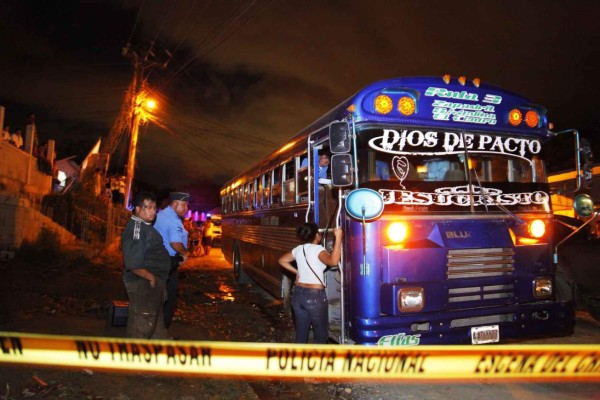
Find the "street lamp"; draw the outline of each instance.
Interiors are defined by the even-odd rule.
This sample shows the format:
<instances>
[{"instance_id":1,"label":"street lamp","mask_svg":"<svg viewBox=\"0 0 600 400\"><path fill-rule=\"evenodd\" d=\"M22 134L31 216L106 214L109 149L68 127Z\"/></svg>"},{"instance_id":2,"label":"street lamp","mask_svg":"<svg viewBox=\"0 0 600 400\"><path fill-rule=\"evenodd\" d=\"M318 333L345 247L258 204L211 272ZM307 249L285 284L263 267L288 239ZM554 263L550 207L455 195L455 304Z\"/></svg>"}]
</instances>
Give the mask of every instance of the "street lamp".
<instances>
[{"instance_id":1,"label":"street lamp","mask_svg":"<svg viewBox=\"0 0 600 400\"><path fill-rule=\"evenodd\" d=\"M149 110L153 110L157 105L156 101L152 99L147 99L145 103L145 107Z\"/></svg>"},{"instance_id":2,"label":"street lamp","mask_svg":"<svg viewBox=\"0 0 600 400\"><path fill-rule=\"evenodd\" d=\"M129 158L127 166L126 180L125 197L124 206L128 207L130 201L132 184L134 174L137 143L140 123L144 123L151 119L152 115L150 112L156 108L157 104L155 100L146 97L148 93L144 91L140 91L135 97L132 112L133 113L131 135L129 150Z\"/></svg>"}]
</instances>

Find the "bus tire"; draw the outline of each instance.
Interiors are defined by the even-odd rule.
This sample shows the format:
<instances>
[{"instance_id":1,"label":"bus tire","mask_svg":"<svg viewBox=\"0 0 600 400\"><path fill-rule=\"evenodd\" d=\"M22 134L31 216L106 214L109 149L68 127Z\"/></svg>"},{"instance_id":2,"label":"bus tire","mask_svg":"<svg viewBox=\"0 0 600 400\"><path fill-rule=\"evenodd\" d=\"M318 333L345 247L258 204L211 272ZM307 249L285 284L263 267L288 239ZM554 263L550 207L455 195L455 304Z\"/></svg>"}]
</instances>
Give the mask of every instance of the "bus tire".
<instances>
[{"instance_id":1,"label":"bus tire","mask_svg":"<svg viewBox=\"0 0 600 400\"><path fill-rule=\"evenodd\" d=\"M587 309L589 313L595 320L600 322L600 297L594 297L590 296L589 298L588 296L586 303Z\"/></svg>"},{"instance_id":2,"label":"bus tire","mask_svg":"<svg viewBox=\"0 0 600 400\"><path fill-rule=\"evenodd\" d=\"M568 272L568 268L562 265L562 263L558 263L557 265L555 277L556 291L556 295L557 301L564 302L576 302L576 296L575 291L576 285L573 281Z\"/></svg>"},{"instance_id":3,"label":"bus tire","mask_svg":"<svg viewBox=\"0 0 600 400\"><path fill-rule=\"evenodd\" d=\"M235 279L238 284L246 284L248 281L248 277L244 270L243 271L243 266L240 248L238 243L234 246L233 259L233 270Z\"/></svg>"}]
</instances>

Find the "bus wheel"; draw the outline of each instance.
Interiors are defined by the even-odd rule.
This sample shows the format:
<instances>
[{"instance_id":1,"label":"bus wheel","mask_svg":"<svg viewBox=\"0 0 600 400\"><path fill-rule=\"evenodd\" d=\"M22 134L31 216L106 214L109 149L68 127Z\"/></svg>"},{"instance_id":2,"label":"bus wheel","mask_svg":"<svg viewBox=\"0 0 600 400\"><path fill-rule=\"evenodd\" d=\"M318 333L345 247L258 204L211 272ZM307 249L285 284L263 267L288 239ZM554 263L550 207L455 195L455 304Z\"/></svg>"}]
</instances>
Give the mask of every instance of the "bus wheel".
<instances>
[{"instance_id":1,"label":"bus wheel","mask_svg":"<svg viewBox=\"0 0 600 400\"><path fill-rule=\"evenodd\" d=\"M292 312L291 301L293 284L292 283L292 279L286 274L282 274L281 283L281 291L283 303L284 311L285 315L291 316Z\"/></svg>"},{"instance_id":2,"label":"bus wheel","mask_svg":"<svg viewBox=\"0 0 600 400\"><path fill-rule=\"evenodd\" d=\"M240 284L244 284L248 282L248 278L243 268L242 263L241 252L238 245L236 245L234 250L233 259L233 265L234 275L236 282Z\"/></svg>"},{"instance_id":3,"label":"bus wheel","mask_svg":"<svg viewBox=\"0 0 600 400\"><path fill-rule=\"evenodd\" d=\"M570 275L565 267L559 263L557 265L555 278L556 288L556 297L558 301L565 302L575 302L576 298L575 291L575 284L570 276Z\"/></svg>"},{"instance_id":4,"label":"bus wheel","mask_svg":"<svg viewBox=\"0 0 600 400\"><path fill-rule=\"evenodd\" d=\"M591 297L591 296L587 298L587 309L589 313L595 320L600 321L600 297Z\"/></svg>"}]
</instances>

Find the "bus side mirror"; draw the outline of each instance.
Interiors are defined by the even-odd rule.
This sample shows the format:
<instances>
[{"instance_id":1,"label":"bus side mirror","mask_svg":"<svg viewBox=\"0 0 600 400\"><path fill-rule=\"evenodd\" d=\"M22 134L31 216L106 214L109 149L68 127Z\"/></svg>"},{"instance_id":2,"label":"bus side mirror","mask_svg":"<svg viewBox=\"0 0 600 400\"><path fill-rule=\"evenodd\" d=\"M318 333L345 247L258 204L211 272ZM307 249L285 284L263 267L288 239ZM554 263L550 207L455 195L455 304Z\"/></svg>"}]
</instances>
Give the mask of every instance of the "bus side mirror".
<instances>
[{"instance_id":1,"label":"bus side mirror","mask_svg":"<svg viewBox=\"0 0 600 400\"><path fill-rule=\"evenodd\" d=\"M593 177L592 168L593 158L593 154L590 142L583 138L580 141L580 150L583 161L584 162L582 170L583 170L583 184L584 188L589 189L592 187L592 181Z\"/></svg>"},{"instance_id":2,"label":"bus side mirror","mask_svg":"<svg viewBox=\"0 0 600 400\"><path fill-rule=\"evenodd\" d=\"M334 154L331 159L331 171L332 185L335 187L340 187L349 186L353 184L353 171L352 158L351 154Z\"/></svg>"},{"instance_id":3,"label":"bus side mirror","mask_svg":"<svg viewBox=\"0 0 600 400\"><path fill-rule=\"evenodd\" d=\"M351 142L350 127L348 123L341 121L336 122L332 122L329 127L329 137L330 151L334 154L339 154L346 153L350 152L351 148Z\"/></svg>"},{"instance_id":4,"label":"bus side mirror","mask_svg":"<svg viewBox=\"0 0 600 400\"><path fill-rule=\"evenodd\" d=\"M574 211L576 212L579 217L586 218L593 214L594 208L594 204L593 200L589 195L585 194L581 194L576 196L573 202Z\"/></svg>"},{"instance_id":5,"label":"bus side mirror","mask_svg":"<svg viewBox=\"0 0 600 400\"><path fill-rule=\"evenodd\" d=\"M377 218L382 214L384 207L384 202L381 194L372 189L364 188L360 188L351 191L346 198L345 207L348 214L355 219L361 220L364 222L373 220Z\"/></svg>"},{"instance_id":6,"label":"bus side mirror","mask_svg":"<svg viewBox=\"0 0 600 400\"><path fill-rule=\"evenodd\" d=\"M580 149L584 163L593 163L593 154L590 142L586 139L581 137L580 142Z\"/></svg>"}]
</instances>

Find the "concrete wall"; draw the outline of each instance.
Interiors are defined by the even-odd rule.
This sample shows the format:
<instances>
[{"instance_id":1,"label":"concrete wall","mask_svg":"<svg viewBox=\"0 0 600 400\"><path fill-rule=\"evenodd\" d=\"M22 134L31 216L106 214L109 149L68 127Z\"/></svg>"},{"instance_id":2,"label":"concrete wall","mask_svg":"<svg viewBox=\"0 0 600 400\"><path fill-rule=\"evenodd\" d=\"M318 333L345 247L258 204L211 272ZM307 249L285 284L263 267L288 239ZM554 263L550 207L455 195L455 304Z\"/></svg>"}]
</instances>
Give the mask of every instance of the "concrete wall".
<instances>
[{"instance_id":1,"label":"concrete wall","mask_svg":"<svg viewBox=\"0 0 600 400\"><path fill-rule=\"evenodd\" d=\"M38 171L36 158L10 144L0 140L0 191L8 191L13 193L30 194L40 198L44 195L49 194L52 189L52 177Z\"/></svg>"},{"instance_id":2,"label":"concrete wall","mask_svg":"<svg viewBox=\"0 0 600 400\"><path fill-rule=\"evenodd\" d=\"M50 229L55 233L59 241L63 244L75 243L76 239L74 235L42 214L40 204L43 196L50 193L52 188L52 177L37 171L37 159L9 144L0 140L0 251L11 251L20 247L24 240L33 241L37 238L43 227Z\"/></svg>"},{"instance_id":3,"label":"concrete wall","mask_svg":"<svg viewBox=\"0 0 600 400\"><path fill-rule=\"evenodd\" d=\"M49 229L55 234L58 241L63 245L68 245L77 243L77 238L67 230L54 222L49 218L41 213L33 207L31 201L24 197L17 197L0 194L0 247L4 250L9 250L18 249L24 240L31 241L35 241L43 228Z\"/></svg>"}]
</instances>

